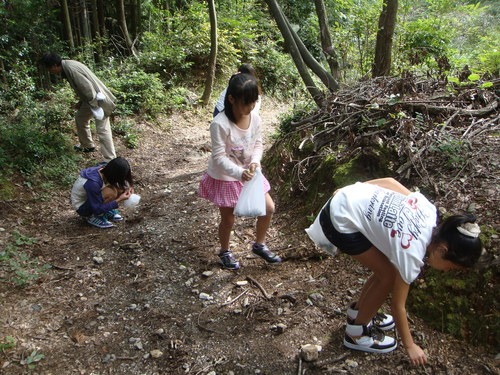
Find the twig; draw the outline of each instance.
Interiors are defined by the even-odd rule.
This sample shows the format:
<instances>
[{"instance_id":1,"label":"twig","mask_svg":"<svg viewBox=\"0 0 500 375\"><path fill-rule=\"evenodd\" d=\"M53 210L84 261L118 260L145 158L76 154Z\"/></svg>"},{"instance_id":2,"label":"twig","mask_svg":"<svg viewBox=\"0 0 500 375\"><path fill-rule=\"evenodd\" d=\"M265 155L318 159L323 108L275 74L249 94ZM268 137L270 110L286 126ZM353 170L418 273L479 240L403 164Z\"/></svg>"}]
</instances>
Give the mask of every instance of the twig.
<instances>
[{"instance_id":1,"label":"twig","mask_svg":"<svg viewBox=\"0 0 500 375\"><path fill-rule=\"evenodd\" d=\"M491 120L486 122L480 127L471 132L468 136L469 139L478 135L487 129L489 125L495 122L496 121L498 121L498 116L497 118L491 119ZM489 131L492 131L498 129L498 123L497 125L493 125Z\"/></svg>"},{"instance_id":2,"label":"twig","mask_svg":"<svg viewBox=\"0 0 500 375\"><path fill-rule=\"evenodd\" d=\"M267 292L260 283L259 284L256 280L249 276L246 276L247 280L251 282L258 287L266 299L270 300L273 297L267 293Z\"/></svg>"},{"instance_id":3,"label":"twig","mask_svg":"<svg viewBox=\"0 0 500 375\"><path fill-rule=\"evenodd\" d=\"M233 299L229 301L222 304L221 307L229 305L233 303L247 293L248 293L248 291L250 290L246 289L236 297Z\"/></svg>"},{"instance_id":4,"label":"twig","mask_svg":"<svg viewBox=\"0 0 500 375\"><path fill-rule=\"evenodd\" d=\"M302 375L302 359L299 354L298 359L298 373L296 374L301 375Z\"/></svg>"},{"instance_id":5,"label":"twig","mask_svg":"<svg viewBox=\"0 0 500 375\"><path fill-rule=\"evenodd\" d=\"M324 360L320 360L313 363L313 366L316 367L323 367L331 363L338 362L342 361L343 360L348 357L351 353L350 352L346 352L342 354L341 355L334 358L329 358Z\"/></svg>"},{"instance_id":6,"label":"twig","mask_svg":"<svg viewBox=\"0 0 500 375\"><path fill-rule=\"evenodd\" d=\"M74 271L74 268L68 268L60 266L58 266L54 264L50 264L51 268L58 269L56 270L70 271Z\"/></svg>"},{"instance_id":7,"label":"twig","mask_svg":"<svg viewBox=\"0 0 500 375\"><path fill-rule=\"evenodd\" d=\"M457 110L445 123L440 130L439 135L440 137L441 135L449 124L451 123L456 116L458 116L459 112Z\"/></svg>"},{"instance_id":8,"label":"twig","mask_svg":"<svg viewBox=\"0 0 500 375\"><path fill-rule=\"evenodd\" d=\"M197 372L196 375L199 375L208 371L211 367L216 366L216 365L225 363L227 360L228 359L221 357L223 358L215 359L213 362L213 363L206 366Z\"/></svg>"},{"instance_id":9,"label":"twig","mask_svg":"<svg viewBox=\"0 0 500 375\"><path fill-rule=\"evenodd\" d=\"M210 308L210 306L209 306L205 308L198 314L197 323L197 325L198 327L211 333L213 333L224 334L224 333L210 328L205 326L201 324L200 319L201 316L204 311Z\"/></svg>"}]
</instances>

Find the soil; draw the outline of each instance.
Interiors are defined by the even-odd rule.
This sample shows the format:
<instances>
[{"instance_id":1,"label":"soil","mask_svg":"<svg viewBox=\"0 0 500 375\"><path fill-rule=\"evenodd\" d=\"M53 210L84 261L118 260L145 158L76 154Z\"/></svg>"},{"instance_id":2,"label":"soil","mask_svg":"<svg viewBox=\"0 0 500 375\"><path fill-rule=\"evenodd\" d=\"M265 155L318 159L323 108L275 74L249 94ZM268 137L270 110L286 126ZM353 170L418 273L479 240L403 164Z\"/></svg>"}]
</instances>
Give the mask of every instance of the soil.
<instances>
[{"instance_id":1,"label":"soil","mask_svg":"<svg viewBox=\"0 0 500 375\"><path fill-rule=\"evenodd\" d=\"M410 320L415 340L426 350L429 360L427 366L411 367L402 346L390 354L378 355L351 351L342 346L346 306L355 298L369 273L345 256L329 257L312 247L292 210L279 204L268 234L268 245L284 258L283 264L271 266L251 254L250 247L254 237L254 219L237 219L232 238L233 251L243 266L239 271L222 270L216 257L218 212L210 203L197 197L197 186L206 166L210 145L208 129L210 114L206 109L166 117L160 126L141 124L141 140L138 149L127 149L117 141L118 152L131 162L136 182L136 191L142 198L139 209L124 211L125 220L109 230L89 227L69 206L69 191L56 192L50 197L25 188L17 200L0 203L0 244L5 244L14 230L37 240L37 244L25 247L32 255L51 267L37 283L23 288L4 283L0 287L0 341L9 336L15 339L15 347L0 347L0 374L378 374L499 374L499 369L493 353L432 329L410 313ZM265 99L260 113L270 136L280 114L288 109L287 105ZM320 345L319 359L307 363L299 357L300 348L306 344ZM86 166L99 159L98 152L86 156ZM38 359L29 366L28 361Z\"/></svg>"}]
</instances>

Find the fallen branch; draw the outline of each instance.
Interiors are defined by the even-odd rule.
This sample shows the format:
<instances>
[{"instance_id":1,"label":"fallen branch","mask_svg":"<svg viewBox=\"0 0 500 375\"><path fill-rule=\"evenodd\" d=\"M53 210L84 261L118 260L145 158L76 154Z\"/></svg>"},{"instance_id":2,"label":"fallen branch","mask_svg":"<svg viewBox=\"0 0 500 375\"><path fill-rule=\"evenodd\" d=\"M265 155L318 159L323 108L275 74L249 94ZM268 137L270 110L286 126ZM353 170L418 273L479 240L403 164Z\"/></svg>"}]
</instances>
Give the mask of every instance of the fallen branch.
<instances>
[{"instance_id":1,"label":"fallen branch","mask_svg":"<svg viewBox=\"0 0 500 375\"><path fill-rule=\"evenodd\" d=\"M205 326L201 324L200 319L201 316L204 311L210 308L210 306L209 306L200 311L197 318L197 326L203 330L208 331L206 332L221 334L223 335L224 333L210 328Z\"/></svg>"},{"instance_id":2,"label":"fallen branch","mask_svg":"<svg viewBox=\"0 0 500 375\"><path fill-rule=\"evenodd\" d=\"M240 298L244 295L248 293L249 290L247 289L246 288L243 292L233 299L227 302L223 303L220 307L226 306L231 304L238 300Z\"/></svg>"},{"instance_id":3,"label":"fallen branch","mask_svg":"<svg viewBox=\"0 0 500 375\"><path fill-rule=\"evenodd\" d=\"M266 299L270 300L273 297L267 293L267 292L260 283L259 284L256 280L249 276L247 276L246 279L258 287Z\"/></svg>"}]
</instances>

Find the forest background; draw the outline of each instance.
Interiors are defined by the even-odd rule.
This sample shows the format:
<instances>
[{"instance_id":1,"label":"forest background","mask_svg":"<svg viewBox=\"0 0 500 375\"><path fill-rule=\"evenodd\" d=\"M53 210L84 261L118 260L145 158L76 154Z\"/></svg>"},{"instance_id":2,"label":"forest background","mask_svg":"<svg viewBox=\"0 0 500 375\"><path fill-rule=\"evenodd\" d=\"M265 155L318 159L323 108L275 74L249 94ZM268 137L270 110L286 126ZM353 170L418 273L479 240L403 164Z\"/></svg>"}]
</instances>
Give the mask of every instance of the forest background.
<instances>
[{"instance_id":1,"label":"forest background","mask_svg":"<svg viewBox=\"0 0 500 375\"><path fill-rule=\"evenodd\" d=\"M87 64L116 95L118 105L113 123L113 134L131 148L138 147L141 134L136 124L145 121L154 126L162 126L162 116L177 111L191 111L200 106L211 106L230 76L242 62L252 63L257 70L264 95L293 103L293 110L283 121L288 124L322 107L315 93L328 97L338 90L377 76L402 77L413 75L436 79L457 85L471 85L488 91L500 74L499 5L496 1L421 0L415 1L346 0L338 1L268 0L264 1L118 0L110 3L100 0L79 1L3 0L0 12L0 201L15 200L22 188L48 191L68 188L84 160L72 151L74 93L66 82L48 74L37 62L45 52L52 51ZM30 244L29 234L12 233L10 245L0 252L4 282L23 286L37 281L38 273L33 271L28 254L26 259L15 253L19 245ZM382 61L391 62L382 74L375 69L380 22L391 8L394 18L393 29L389 36L391 43ZM299 46L302 42L306 50L299 53L305 61L312 56L314 62L305 69L293 57L294 48L279 21L279 13L286 16L288 28ZM498 313L491 317L489 327L478 329L477 337L487 329L490 343L498 343ZM482 275L475 274L476 284L490 285L496 274L490 270ZM449 318L448 331L465 336L462 323ZM326 45L319 10L322 6L325 12L330 45ZM496 305L495 297L490 297L489 308ZM0 335L0 343L9 341ZM284 124L279 131L288 132Z\"/></svg>"}]
</instances>

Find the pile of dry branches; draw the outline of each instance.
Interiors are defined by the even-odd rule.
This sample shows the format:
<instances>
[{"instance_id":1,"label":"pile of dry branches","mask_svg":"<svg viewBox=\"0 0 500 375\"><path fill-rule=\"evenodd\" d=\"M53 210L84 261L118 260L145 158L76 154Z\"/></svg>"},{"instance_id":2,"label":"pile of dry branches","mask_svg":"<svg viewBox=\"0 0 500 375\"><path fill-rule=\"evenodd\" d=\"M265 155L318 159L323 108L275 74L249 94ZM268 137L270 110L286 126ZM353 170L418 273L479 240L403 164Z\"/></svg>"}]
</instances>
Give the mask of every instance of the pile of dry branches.
<instances>
[{"instance_id":1,"label":"pile of dry branches","mask_svg":"<svg viewBox=\"0 0 500 375\"><path fill-rule=\"evenodd\" d=\"M294 163L293 174L300 189L305 190L312 179L317 163L324 157L333 157L340 164L365 152L369 163L374 154L366 151L375 148L383 148L392 155L390 168L393 176L416 186L424 186L438 196L446 197L456 188L463 193L463 184L478 187L477 179L485 179L494 186L499 184L498 160L499 100L498 91L500 80L492 81L489 88L480 88L476 83L472 86L456 86L433 80L420 80L414 77L398 78L385 77L359 83L357 86L342 90L332 95L324 107L291 124L291 131L283 135L275 145L274 150L289 149L288 159ZM313 149L304 157L303 151Z\"/></svg>"}]
</instances>

